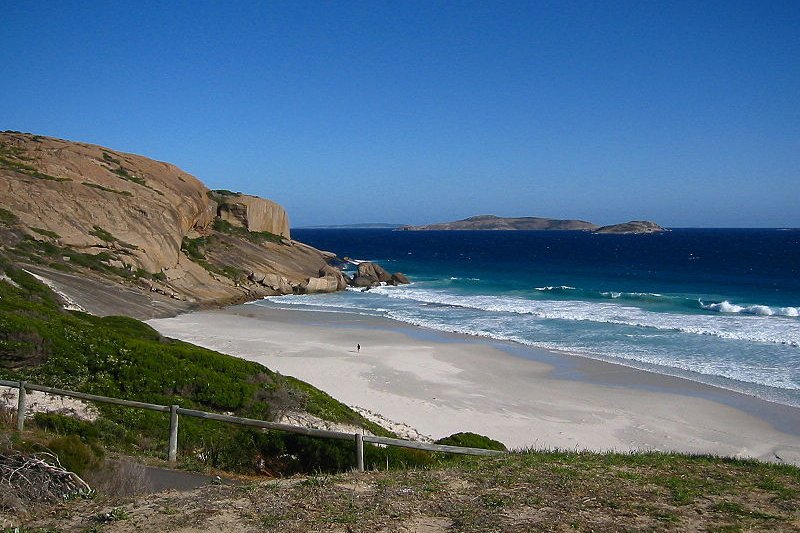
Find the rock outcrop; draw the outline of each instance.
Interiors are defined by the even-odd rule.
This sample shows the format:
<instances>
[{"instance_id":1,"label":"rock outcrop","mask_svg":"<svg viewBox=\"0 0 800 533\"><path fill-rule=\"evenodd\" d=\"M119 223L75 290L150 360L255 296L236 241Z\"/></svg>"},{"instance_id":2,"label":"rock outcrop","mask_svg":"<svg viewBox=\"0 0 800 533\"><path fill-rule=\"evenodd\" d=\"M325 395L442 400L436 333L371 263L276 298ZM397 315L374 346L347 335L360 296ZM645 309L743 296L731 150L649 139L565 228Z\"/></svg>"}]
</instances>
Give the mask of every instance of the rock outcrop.
<instances>
[{"instance_id":1,"label":"rock outcrop","mask_svg":"<svg viewBox=\"0 0 800 533\"><path fill-rule=\"evenodd\" d=\"M290 232L288 216L283 208L276 203L269 200L253 196L236 193L232 194L226 191L212 191L212 198L217 202L216 213L217 217L235 226L241 227L252 232L267 232L290 239Z\"/></svg>"},{"instance_id":2,"label":"rock outcrop","mask_svg":"<svg viewBox=\"0 0 800 533\"><path fill-rule=\"evenodd\" d=\"M98 146L15 132L2 132L0 138L0 225L8 229L0 232L0 243L12 256L19 257L44 276L49 272L63 284L62 288L81 305L92 312L125 314L130 311L123 305L99 306L103 288L130 301L136 293L145 298L191 303L222 303L255 299L265 295L307 291L337 290L348 283L329 271L320 276L332 255L291 240L288 218L282 207L266 199L224 191L212 192L195 177L170 164ZM131 306L138 319L174 312L174 307L154 304ZM91 299L80 294L91 277ZM117 302L110 295L105 301Z\"/></svg>"},{"instance_id":3,"label":"rock outcrop","mask_svg":"<svg viewBox=\"0 0 800 533\"><path fill-rule=\"evenodd\" d=\"M358 264L358 270L349 284L355 287L364 287L366 288L380 286L383 282L389 285L406 284L410 283L407 277L401 273L397 273L391 274L379 265L371 262L363 262Z\"/></svg>"},{"instance_id":4,"label":"rock outcrop","mask_svg":"<svg viewBox=\"0 0 800 533\"><path fill-rule=\"evenodd\" d=\"M397 272L392 274L391 278L388 283L392 285L409 284L410 280L403 273Z\"/></svg>"}]
</instances>

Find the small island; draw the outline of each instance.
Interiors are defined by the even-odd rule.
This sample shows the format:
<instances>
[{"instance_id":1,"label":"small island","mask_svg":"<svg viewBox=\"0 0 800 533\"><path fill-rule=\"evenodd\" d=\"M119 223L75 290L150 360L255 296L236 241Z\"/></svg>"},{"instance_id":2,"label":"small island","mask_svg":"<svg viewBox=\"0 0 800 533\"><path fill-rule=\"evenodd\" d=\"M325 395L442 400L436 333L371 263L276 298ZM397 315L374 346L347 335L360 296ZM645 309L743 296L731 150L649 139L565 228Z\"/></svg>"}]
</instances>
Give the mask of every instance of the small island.
<instances>
[{"instance_id":1,"label":"small island","mask_svg":"<svg viewBox=\"0 0 800 533\"><path fill-rule=\"evenodd\" d=\"M445 231L484 230L573 231L583 231L607 234L646 234L668 231L652 221L632 221L615 225L601 226L584 220L568 219L556 219L536 217L501 217L494 215L478 215L458 221L417 226L409 225L399 227L396 231Z\"/></svg>"},{"instance_id":2,"label":"small island","mask_svg":"<svg viewBox=\"0 0 800 533\"><path fill-rule=\"evenodd\" d=\"M668 231L667 229L651 221L631 221L625 223L613 225L603 226L595 230L594 233L601 234L642 234L659 233Z\"/></svg>"}]
</instances>

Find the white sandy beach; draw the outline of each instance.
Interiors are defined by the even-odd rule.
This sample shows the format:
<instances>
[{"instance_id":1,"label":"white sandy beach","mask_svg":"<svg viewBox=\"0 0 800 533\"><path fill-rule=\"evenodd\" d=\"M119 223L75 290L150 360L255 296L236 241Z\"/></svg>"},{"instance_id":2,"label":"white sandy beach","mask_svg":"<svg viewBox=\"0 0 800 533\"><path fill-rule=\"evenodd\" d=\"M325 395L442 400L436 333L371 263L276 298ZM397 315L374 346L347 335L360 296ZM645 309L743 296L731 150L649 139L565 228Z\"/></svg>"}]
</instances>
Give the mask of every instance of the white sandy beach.
<instances>
[{"instance_id":1,"label":"white sandy beach","mask_svg":"<svg viewBox=\"0 0 800 533\"><path fill-rule=\"evenodd\" d=\"M347 314L273 310L250 304L221 310L197 312L148 322L163 334L260 363L276 371L305 380L351 406L369 409L397 422L405 423L436 439L462 430L488 435L515 449L524 447L626 451L635 450L665 450L726 455L800 464L800 410L678 379L572 356L547 354L548 358L561 357L580 368L581 378L555 377L552 366L542 361L513 356L492 343L469 337L417 330L392 321Z\"/></svg>"}]
</instances>

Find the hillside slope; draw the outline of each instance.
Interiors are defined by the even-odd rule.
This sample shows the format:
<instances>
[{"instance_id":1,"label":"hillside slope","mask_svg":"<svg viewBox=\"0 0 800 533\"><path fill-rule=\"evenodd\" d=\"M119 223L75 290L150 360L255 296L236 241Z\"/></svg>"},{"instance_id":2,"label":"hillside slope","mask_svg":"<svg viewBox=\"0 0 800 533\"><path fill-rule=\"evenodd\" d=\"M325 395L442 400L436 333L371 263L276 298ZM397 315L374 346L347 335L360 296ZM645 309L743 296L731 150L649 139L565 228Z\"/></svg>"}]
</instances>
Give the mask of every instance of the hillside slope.
<instances>
[{"instance_id":1,"label":"hillside slope","mask_svg":"<svg viewBox=\"0 0 800 533\"><path fill-rule=\"evenodd\" d=\"M291 240L288 217L282 207L269 200L227 191L211 191L196 178L170 164L98 146L15 132L4 132L0 134L0 205L5 213L3 221L8 230L0 233L1 245L19 259L32 266L36 273L57 281L58 287L86 309L99 314L124 313L144 318L169 314L194 303L223 303L254 299L264 295L304 291L310 278L318 278L332 255ZM117 301L133 303L131 310L112 304L108 310L97 303ZM309 290L331 284L314 283Z\"/></svg>"}]
</instances>

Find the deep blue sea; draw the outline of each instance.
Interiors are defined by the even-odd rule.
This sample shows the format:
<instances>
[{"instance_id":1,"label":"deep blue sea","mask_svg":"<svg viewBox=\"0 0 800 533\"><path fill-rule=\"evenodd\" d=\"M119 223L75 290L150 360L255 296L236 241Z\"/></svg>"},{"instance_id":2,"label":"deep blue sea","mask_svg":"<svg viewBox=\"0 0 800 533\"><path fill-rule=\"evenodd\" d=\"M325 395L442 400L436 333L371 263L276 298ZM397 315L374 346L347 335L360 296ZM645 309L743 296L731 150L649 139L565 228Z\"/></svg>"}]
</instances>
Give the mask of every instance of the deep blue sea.
<instances>
[{"instance_id":1,"label":"deep blue sea","mask_svg":"<svg viewBox=\"0 0 800 533\"><path fill-rule=\"evenodd\" d=\"M411 277L412 285L321 295L273 297L263 303L270 306L375 315L442 331L466 333L599 359L715 385L785 404L800 405L800 230L756 229L679 229L656 235L598 235L581 232L478 231L402 232L387 230L296 230L292 237L343 257L378 262L391 272L400 271Z\"/></svg>"}]
</instances>

